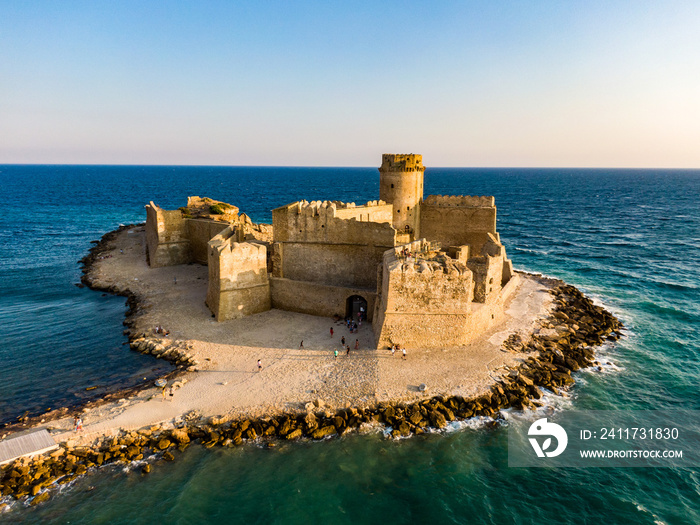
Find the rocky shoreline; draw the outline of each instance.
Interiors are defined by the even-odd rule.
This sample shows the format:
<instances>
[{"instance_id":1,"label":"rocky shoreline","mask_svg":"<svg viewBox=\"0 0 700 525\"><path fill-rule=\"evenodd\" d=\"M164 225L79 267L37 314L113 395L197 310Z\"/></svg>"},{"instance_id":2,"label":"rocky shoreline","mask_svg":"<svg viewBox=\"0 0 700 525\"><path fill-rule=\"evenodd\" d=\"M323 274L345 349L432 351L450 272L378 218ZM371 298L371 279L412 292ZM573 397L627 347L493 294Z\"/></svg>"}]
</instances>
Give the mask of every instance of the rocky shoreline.
<instances>
[{"instance_id":1,"label":"rocky shoreline","mask_svg":"<svg viewBox=\"0 0 700 525\"><path fill-rule=\"evenodd\" d=\"M551 317L544 321L539 332L524 341L516 336L510 338L503 344L506 351L532 353L522 365L512 370L485 394L469 399L458 396L439 396L413 403L385 403L369 408L349 408L332 411L325 408L320 400L308 404L305 412L252 419L228 420L223 417L202 418L197 413L190 413L176 421L176 428L168 429L158 426L98 439L90 446L79 446L69 441L61 444L60 448L48 455L32 458L21 458L6 466L0 476L0 493L17 499L28 499L32 505L48 500L53 487L72 481L95 467L112 463L140 461L154 454L164 461L172 461L193 442L209 448L216 446L235 447L259 439L272 448L277 440L313 439L320 440L330 436L342 436L345 432L375 425L390 427L391 437L403 437L443 428L451 421L483 416L498 418L499 410L512 407L520 410L538 406L543 387L555 393L574 384L572 372L595 365L594 347L620 338L622 325L611 313L595 305L576 288L562 283L552 289L556 304ZM140 470L147 474L152 467L147 463Z\"/></svg>"},{"instance_id":2,"label":"rocky shoreline","mask_svg":"<svg viewBox=\"0 0 700 525\"><path fill-rule=\"evenodd\" d=\"M280 440L310 439L320 440L355 430L383 426L392 438L406 437L447 426L448 422L482 416L498 419L500 409L512 408L523 410L540 406L544 388L557 394L574 384L573 372L596 365L594 347L621 337L622 325L611 313L596 305L578 289L559 281L549 280L555 305L550 315L540 323L540 328L526 339L514 334L503 343L502 350L527 355L525 360L502 377L485 393L472 398L440 395L410 403L381 403L375 406L332 410L320 399L306 405L305 410L258 418L230 419L222 416L204 417L193 411L175 420L174 428L159 426L97 438L89 447L70 441L60 443L60 448L49 454L32 458L21 458L3 467L0 473L0 495L34 504L48 500L56 486L70 482L94 468L108 464L141 461L154 455L161 460L172 461L193 442L209 448L216 446L232 447L255 441L271 447ZM83 260L83 284L92 288L127 297L128 311L124 322L132 349L167 359L178 367L169 378L195 368L196 364L185 343L176 341L164 344L162 339L131 331L134 316L138 314L140 298L129 290L97 288L90 276L90 269L108 248L109 243L123 230L136 227L129 225L104 235ZM141 470L144 474L150 472L152 464L146 463Z\"/></svg>"},{"instance_id":3,"label":"rocky shoreline","mask_svg":"<svg viewBox=\"0 0 700 525\"><path fill-rule=\"evenodd\" d=\"M137 350L133 343L135 339L145 338L144 334L132 334L133 318L142 302L140 297L128 289L100 286L96 284L90 273L96 261L111 249L110 245L121 232L144 225L138 224L121 225L118 229L105 233L98 241L92 241L93 245L86 256L79 261L82 273L81 281L77 286L118 296L125 297L127 309L123 323L125 327L124 333L129 339L128 343L132 349ZM14 421L0 424L3 431L1 438L13 432L25 430L32 427L66 417L79 414L83 412L124 398L133 396L152 387L152 381L147 383L135 385L102 394L98 397L67 406L51 409L36 415L23 414ZM183 342L175 342L176 351L164 353L156 344L162 344L162 340L158 338L151 338L148 345L143 347L142 353L149 353L173 364L177 368L162 376L167 381L176 380L186 368L196 363L188 361L185 356L187 348Z\"/></svg>"}]
</instances>

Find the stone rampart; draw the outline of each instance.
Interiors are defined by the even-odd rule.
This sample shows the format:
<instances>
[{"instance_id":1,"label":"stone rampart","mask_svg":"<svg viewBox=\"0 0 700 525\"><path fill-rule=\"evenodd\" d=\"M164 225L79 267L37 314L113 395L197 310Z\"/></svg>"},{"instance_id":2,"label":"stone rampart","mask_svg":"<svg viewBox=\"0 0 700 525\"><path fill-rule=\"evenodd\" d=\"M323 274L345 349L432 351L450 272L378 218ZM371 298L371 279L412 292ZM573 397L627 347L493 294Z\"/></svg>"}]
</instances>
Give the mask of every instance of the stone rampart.
<instances>
[{"instance_id":1,"label":"stone rampart","mask_svg":"<svg viewBox=\"0 0 700 525\"><path fill-rule=\"evenodd\" d=\"M481 255L468 258L466 265L473 272L474 280L474 301L482 303L495 301L498 296L504 283L503 275L504 265L506 261L504 247L497 241L495 236L489 234L488 241L482 246Z\"/></svg>"},{"instance_id":2,"label":"stone rampart","mask_svg":"<svg viewBox=\"0 0 700 525\"><path fill-rule=\"evenodd\" d=\"M371 323L376 297L375 290L360 288L324 285L316 282L301 281L272 277L270 280L272 304L273 308L298 312L313 315L328 317L336 315L344 317L346 313L346 300L352 296L362 296L367 302L367 309L368 319Z\"/></svg>"},{"instance_id":3,"label":"stone rampart","mask_svg":"<svg viewBox=\"0 0 700 525\"><path fill-rule=\"evenodd\" d=\"M203 264L208 264L208 245L209 241L228 227L229 223L204 219L186 219L186 225L187 237L190 243L191 261Z\"/></svg>"},{"instance_id":4,"label":"stone rampart","mask_svg":"<svg viewBox=\"0 0 700 525\"><path fill-rule=\"evenodd\" d=\"M454 203L447 204L451 197L435 196L429 196L421 205L420 215L421 219L421 236L431 240L440 242L443 247L466 245L470 245L472 253L479 254L483 246L488 240L488 234L496 234L496 206L489 205L457 204L463 202L471 202L471 198L481 203L493 202L493 197L455 197Z\"/></svg>"},{"instance_id":5,"label":"stone rampart","mask_svg":"<svg viewBox=\"0 0 700 525\"><path fill-rule=\"evenodd\" d=\"M303 201L273 210L273 228L275 243L273 249L273 275L281 278L319 283L327 285L374 289L376 285L376 268L386 249L394 246L396 232L388 222L374 222L360 221L355 218L343 219L336 216L337 206L334 202L322 201L307 202Z\"/></svg>"},{"instance_id":6,"label":"stone rampart","mask_svg":"<svg viewBox=\"0 0 700 525\"><path fill-rule=\"evenodd\" d=\"M449 195L429 195L424 199L424 203L433 206L451 207L455 206L462 207L491 207L495 206L495 200L494 196L469 196L461 195L457 196Z\"/></svg>"},{"instance_id":7,"label":"stone rampart","mask_svg":"<svg viewBox=\"0 0 700 525\"><path fill-rule=\"evenodd\" d=\"M358 221L384 223L391 223L393 209L391 205L380 200L378 201L369 201L366 205L357 206L353 203L334 202L336 208L335 217L346 220L355 219Z\"/></svg>"},{"instance_id":8,"label":"stone rampart","mask_svg":"<svg viewBox=\"0 0 700 525\"><path fill-rule=\"evenodd\" d=\"M383 348L395 344L426 348L460 345L467 340L466 323L471 311L473 286L472 273L464 264L443 255L436 257L428 252L430 244L422 239L405 246L386 251L384 255L381 274L381 285L375 313L373 327L378 347Z\"/></svg>"},{"instance_id":9,"label":"stone rampart","mask_svg":"<svg viewBox=\"0 0 700 525\"><path fill-rule=\"evenodd\" d=\"M270 309L270 289L267 270L267 249L265 245L247 242L237 243L236 226L230 226L208 243L208 255L209 277L207 297L207 304L218 321L236 318L265 311Z\"/></svg>"},{"instance_id":10,"label":"stone rampart","mask_svg":"<svg viewBox=\"0 0 700 525\"><path fill-rule=\"evenodd\" d=\"M146 223L146 232L148 261L151 267L161 267L181 264L185 264L191 261L191 254L190 243L188 238L186 220L179 210L164 210L160 208L151 201L146 207L147 218Z\"/></svg>"}]
</instances>

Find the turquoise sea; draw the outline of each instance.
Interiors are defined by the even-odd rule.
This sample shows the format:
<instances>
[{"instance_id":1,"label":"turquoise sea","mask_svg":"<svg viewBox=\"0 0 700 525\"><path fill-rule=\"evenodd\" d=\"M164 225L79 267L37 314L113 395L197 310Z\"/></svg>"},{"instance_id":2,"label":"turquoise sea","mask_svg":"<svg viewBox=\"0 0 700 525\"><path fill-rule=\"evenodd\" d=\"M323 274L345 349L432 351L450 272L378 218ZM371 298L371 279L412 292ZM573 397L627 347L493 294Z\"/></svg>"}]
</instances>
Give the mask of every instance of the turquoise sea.
<instances>
[{"instance_id":1,"label":"turquoise sea","mask_svg":"<svg viewBox=\"0 0 700 525\"><path fill-rule=\"evenodd\" d=\"M442 432L392 442L378 434L346 436L317 443L284 443L272 451L253 445L227 450L191 447L173 463L158 462L149 476L115 467L103 468L66 487L45 504L30 508L15 504L0 514L0 523L486 523L490 524L563 523L700 523L700 472L696 469L657 468L529 469L507 467L507 427L486 428L474 422ZM102 234L121 225L145 220L144 205L151 200L166 208L180 207L191 194L234 203L257 221L270 222L272 208L303 198L362 202L378 198L377 168L0 166L0 423L68 404L152 378L169 367L152 358L129 351L123 334L124 299L78 288L79 260ZM426 169L425 194L496 195L498 229L516 268L557 277L577 286L621 318L628 330L622 340L601 349L604 371L579 373L571 397L547 399L561 410L647 410L700 409L700 171L661 170L503 169Z\"/></svg>"}]
</instances>

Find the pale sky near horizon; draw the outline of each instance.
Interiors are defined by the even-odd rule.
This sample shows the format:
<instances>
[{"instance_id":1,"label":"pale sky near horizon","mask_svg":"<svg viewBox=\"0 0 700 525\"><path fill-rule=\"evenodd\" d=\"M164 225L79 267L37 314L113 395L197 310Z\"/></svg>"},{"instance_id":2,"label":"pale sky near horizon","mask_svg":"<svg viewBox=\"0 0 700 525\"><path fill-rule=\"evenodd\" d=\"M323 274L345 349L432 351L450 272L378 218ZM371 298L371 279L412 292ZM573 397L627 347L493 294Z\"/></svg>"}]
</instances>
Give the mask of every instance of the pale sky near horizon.
<instances>
[{"instance_id":1,"label":"pale sky near horizon","mask_svg":"<svg viewBox=\"0 0 700 525\"><path fill-rule=\"evenodd\" d=\"M700 1L510 1L360 2L172 1L61 2L0 0L0 163L377 166L382 153L422 153L426 166L628 167L700 168Z\"/></svg>"}]
</instances>

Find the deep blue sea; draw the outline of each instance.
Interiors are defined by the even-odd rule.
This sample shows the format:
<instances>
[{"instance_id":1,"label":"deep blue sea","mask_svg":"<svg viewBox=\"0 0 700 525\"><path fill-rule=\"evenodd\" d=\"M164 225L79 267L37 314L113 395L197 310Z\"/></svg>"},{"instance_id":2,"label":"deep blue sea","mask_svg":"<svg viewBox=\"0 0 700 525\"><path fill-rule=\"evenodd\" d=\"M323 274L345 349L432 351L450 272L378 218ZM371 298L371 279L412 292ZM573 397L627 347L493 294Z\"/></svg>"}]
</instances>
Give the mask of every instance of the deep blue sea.
<instances>
[{"instance_id":1,"label":"deep blue sea","mask_svg":"<svg viewBox=\"0 0 700 525\"><path fill-rule=\"evenodd\" d=\"M527 469L507 467L507 429L467 425L460 429L396 441L386 440L380 434L347 436L318 443L286 443L271 451L251 445L229 450L192 447L174 463L159 463L148 477L118 468L104 468L63 489L46 504L0 513L0 523L354 523L635 523L700 523L700 472L696 469L649 468L605 469ZM0 166L0 423L150 379L168 367L153 358L129 351L122 336L125 300L74 286L80 280L78 261L102 234L123 224L145 221L144 205L151 200L168 209L182 206L190 194L234 203L258 222L270 222L272 208L304 198L362 202L378 198L379 176L376 168ZM425 194L496 195L498 231L516 268L557 277L577 286L620 317L628 329L623 339L600 350L607 365L602 373L582 372L570 398L550 400L563 410L641 410L700 409L700 171L656 170L496 169L426 169Z\"/></svg>"}]
</instances>

